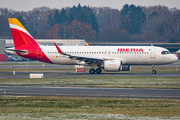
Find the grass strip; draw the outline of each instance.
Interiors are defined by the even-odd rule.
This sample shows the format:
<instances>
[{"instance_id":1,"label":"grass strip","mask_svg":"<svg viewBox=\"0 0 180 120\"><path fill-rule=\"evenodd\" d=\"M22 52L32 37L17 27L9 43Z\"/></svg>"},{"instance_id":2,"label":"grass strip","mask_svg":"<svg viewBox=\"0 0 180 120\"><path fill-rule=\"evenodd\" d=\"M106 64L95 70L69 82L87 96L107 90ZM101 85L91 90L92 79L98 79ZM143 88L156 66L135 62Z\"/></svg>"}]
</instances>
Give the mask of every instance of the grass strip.
<instances>
[{"instance_id":1,"label":"grass strip","mask_svg":"<svg viewBox=\"0 0 180 120\"><path fill-rule=\"evenodd\" d=\"M162 99L136 99L114 98L97 98L67 97L16 97L0 96L0 119L57 119L180 119L180 100Z\"/></svg>"},{"instance_id":2,"label":"grass strip","mask_svg":"<svg viewBox=\"0 0 180 120\"><path fill-rule=\"evenodd\" d=\"M93 87L97 87L122 88L130 88L128 87L135 88L151 88L170 89L180 89L180 77L168 77L148 76L120 76L122 77L116 76L100 76L96 77L75 77L55 78L40 78L42 79L34 78L35 79L27 78L0 78L0 85L4 85L21 86L74 86L80 87L79 86Z\"/></svg>"}]
</instances>

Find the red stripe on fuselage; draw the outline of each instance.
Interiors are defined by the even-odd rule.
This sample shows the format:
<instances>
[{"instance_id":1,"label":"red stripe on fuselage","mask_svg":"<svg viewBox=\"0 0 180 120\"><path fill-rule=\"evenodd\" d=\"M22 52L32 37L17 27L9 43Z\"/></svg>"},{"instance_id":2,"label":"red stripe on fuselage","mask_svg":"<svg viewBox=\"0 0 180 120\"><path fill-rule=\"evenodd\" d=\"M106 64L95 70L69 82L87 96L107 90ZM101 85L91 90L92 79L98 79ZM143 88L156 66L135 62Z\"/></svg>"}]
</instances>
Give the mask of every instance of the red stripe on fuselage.
<instances>
[{"instance_id":1,"label":"red stripe on fuselage","mask_svg":"<svg viewBox=\"0 0 180 120\"><path fill-rule=\"evenodd\" d=\"M37 42L30 36L23 32L16 29L11 28L11 30L12 34L15 47L15 50L28 50L28 54L24 55L21 54L17 52L18 55L23 57L31 59L40 61L45 62L52 63L49 59L44 53L40 47L39 46ZM39 56L38 57L38 52L41 55Z\"/></svg>"}]
</instances>

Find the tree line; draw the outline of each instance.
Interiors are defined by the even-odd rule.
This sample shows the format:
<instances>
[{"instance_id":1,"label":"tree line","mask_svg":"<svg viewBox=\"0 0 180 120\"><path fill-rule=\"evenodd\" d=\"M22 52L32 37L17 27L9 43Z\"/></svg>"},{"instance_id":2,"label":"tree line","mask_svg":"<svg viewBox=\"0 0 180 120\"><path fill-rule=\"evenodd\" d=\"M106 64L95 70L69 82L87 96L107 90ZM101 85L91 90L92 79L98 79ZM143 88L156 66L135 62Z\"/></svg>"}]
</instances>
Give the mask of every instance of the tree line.
<instances>
[{"instance_id":1,"label":"tree line","mask_svg":"<svg viewBox=\"0 0 180 120\"><path fill-rule=\"evenodd\" d=\"M19 20L25 27L35 39L85 39L88 43L101 42L115 43L134 42L151 42L159 43L157 42L170 43L175 43L180 42L180 10L175 8L171 9L165 6L150 6L152 7L138 6L125 4L121 10L109 8L110 7L96 7L82 6L79 4L78 6L68 7L61 9L51 9L47 7L35 8L31 11L23 12L25 11L16 11L10 10L6 8L0 8L0 38L11 38L11 35L8 23L8 18L18 18Z\"/></svg>"}]
</instances>

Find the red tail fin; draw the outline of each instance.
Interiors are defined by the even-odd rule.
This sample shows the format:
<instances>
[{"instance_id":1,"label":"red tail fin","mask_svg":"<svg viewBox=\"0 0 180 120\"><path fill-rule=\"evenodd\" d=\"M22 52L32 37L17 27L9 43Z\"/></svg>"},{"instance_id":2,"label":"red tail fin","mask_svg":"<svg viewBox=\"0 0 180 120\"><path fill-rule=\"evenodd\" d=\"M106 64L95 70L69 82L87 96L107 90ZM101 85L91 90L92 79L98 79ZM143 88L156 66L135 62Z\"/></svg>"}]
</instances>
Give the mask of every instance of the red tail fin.
<instances>
[{"instance_id":1,"label":"red tail fin","mask_svg":"<svg viewBox=\"0 0 180 120\"><path fill-rule=\"evenodd\" d=\"M9 23L13 39L14 43L15 49L21 47L23 47L31 45L38 45L37 43L29 33L19 21L18 19L14 18L8 18Z\"/></svg>"}]
</instances>

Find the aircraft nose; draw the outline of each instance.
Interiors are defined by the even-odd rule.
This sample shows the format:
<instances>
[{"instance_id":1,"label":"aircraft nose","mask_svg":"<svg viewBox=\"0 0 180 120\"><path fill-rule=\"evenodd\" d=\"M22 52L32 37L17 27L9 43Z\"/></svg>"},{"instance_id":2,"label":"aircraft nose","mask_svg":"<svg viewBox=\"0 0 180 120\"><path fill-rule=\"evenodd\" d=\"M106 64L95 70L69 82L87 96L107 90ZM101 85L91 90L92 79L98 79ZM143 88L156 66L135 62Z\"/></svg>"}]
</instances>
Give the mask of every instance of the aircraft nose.
<instances>
[{"instance_id":1,"label":"aircraft nose","mask_svg":"<svg viewBox=\"0 0 180 120\"><path fill-rule=\"evenodd\" d=\"M176 62L178 59L178 57L174 55L174 57L172 59L173 62Z\"/></svg>"}]
</instances>

